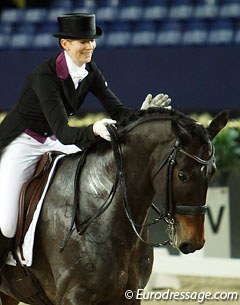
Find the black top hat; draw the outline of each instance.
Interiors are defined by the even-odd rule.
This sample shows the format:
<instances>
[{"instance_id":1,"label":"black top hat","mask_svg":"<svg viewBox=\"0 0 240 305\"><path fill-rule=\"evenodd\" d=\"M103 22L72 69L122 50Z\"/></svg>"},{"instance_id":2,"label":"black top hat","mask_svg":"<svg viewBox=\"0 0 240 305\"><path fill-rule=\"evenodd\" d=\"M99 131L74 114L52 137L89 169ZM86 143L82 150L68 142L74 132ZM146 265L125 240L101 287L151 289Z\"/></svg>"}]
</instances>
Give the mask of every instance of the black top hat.
<instances>
[{"instance_id":1,"label":"black top hat","mask_svg":"<svg viewBox=\"0 0 240 305\"><path fill-rule=\"evenodd\" d=\"M52 35L54 36L54 37L70 39L92 39L100 37L103 33L102 29L96 25L95 19L95 15L93 14L76 13L74 14L65 14L59 17L58 18L58 22L59 32Z\"/></svg>"}]
</instances>

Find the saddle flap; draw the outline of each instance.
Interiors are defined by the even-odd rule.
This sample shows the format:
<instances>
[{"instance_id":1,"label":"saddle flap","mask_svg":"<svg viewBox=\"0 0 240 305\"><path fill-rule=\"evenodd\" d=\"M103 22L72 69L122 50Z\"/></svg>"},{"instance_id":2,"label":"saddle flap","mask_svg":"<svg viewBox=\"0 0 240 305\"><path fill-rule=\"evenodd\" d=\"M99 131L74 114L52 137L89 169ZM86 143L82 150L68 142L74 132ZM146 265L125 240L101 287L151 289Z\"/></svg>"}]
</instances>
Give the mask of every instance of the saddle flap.
<instances>
[{"instance_id":1,"label":"saddle flap","mask_svg":"<svg viewBox=\"0 0 240 305\"><path fill-rule=\"evenodd\" d=\"M37 165L34 173L32 177L27 181L23 185L20 195L19 210L18 221L15 239L15 247L16 249L22 244L25 235L31 223L33 216L34 212L41 197L41 195L46 185L51 168L54 161L56 157L63 154L62 152L50 151L51 152L44 153Z\"/></svg>"}]
</instances>

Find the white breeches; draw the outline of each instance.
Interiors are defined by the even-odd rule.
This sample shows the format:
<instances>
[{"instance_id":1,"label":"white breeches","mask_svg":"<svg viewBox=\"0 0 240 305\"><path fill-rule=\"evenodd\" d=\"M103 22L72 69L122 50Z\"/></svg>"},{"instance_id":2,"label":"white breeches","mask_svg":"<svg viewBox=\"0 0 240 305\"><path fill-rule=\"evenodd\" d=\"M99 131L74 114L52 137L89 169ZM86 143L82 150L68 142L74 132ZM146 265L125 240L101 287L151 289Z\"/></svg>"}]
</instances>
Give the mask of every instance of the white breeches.
<instances>
[{"instance_id":1,"label":"white breeches","mask_svg":"<svg viewBox=\"0 0 240 305\"><path fill-rule=\"evenodd\" d=\"M33 175L36 165L43 153L54 150L63 152L68 154L80 151L78 147L74 145L64 145L57 140L52 140L49 136L46 141L46 142L42 144L27 134L23 133L7 146L0 158L0 228L3 235L9 238L14 237L16 230L18 214L19 196L23 183L25 182Z\"/></svg>"}]
</instances>

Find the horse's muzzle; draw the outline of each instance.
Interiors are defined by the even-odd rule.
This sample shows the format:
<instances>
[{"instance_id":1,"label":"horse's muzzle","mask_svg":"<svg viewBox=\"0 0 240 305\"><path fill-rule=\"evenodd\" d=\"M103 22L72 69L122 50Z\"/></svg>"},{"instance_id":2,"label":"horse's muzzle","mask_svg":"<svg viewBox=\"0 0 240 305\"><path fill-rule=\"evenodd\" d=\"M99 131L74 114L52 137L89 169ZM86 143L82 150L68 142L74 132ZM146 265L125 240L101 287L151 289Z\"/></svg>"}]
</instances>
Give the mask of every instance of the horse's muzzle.
<instances>
[{"instance_id":1,"label":"horse's muzzle","mask_svg":"<svg viewBox=\"0 0 240 305\"><path fill-rule=\"evenodd\" d=\"M179 249L183 254L187 254L195 252L196 250L200 250L203 246L205 242L205 240L203 240L203 242L195 244L190 242L183 242L179 245Z\"/></svg>"}]
</instances>

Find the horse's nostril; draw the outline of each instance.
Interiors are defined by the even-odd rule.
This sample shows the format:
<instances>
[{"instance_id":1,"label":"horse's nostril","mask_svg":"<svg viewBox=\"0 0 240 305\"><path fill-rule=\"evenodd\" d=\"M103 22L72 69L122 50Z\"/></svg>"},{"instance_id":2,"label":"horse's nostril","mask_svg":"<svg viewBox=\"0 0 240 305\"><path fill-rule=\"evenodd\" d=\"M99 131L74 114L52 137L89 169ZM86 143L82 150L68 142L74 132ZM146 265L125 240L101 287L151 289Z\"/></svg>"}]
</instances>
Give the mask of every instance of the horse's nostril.
<instances>
[{"instance_id":1,"label":"horse's nostril","mask_svg":"<svg viewBox=\"0 0 240 305\"><path fill-rule=\"evenodd\" d=\"M187 242L183 242L179 247L180 251L185 254L191 253L195 251L195 250L192 244Z\"/></svg>"}]
</instances>

